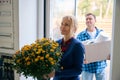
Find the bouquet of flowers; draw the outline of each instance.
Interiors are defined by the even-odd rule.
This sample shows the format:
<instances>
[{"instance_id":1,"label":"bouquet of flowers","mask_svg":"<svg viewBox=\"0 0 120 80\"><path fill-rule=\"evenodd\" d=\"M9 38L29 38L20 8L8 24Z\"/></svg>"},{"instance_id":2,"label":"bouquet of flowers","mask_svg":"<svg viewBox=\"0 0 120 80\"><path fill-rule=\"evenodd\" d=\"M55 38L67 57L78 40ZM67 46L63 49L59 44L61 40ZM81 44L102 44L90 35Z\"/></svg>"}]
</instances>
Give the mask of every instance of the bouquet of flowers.
<instances>
[{"instance_id":1,"label":"bouquet of flowers","mask_svg":"<svg viewBox=\"0 0 120 80\"><path fill-rule=\"evenodd\" d=\"M58 69L59 65L59 62L61 58L62 52L61 54L61 49L58 43L50 39L44 38L37 40L33 43L29 45L24 45L21 49L21 50L16 51L16 52L13 56L13 66L16 71L17 69L17 73L21 73L27 78L28 76L32 76L32 77L37 79L38 80L43 80L43 75L49 74L51 72L56 69Z\"/></svg>"}]
</instances>

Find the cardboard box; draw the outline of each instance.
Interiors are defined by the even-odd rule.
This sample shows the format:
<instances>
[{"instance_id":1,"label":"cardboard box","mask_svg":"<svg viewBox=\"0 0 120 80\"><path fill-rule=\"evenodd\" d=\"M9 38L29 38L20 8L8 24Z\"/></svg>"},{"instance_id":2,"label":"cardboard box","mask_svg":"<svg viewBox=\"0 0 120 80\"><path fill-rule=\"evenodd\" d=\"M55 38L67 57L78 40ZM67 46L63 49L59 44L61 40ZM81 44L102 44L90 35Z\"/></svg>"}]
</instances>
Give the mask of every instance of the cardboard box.
<instances>
[{"instance_id":1,"label":"cardboard box","mask_svg":"<svg viewBox=\"0 0 120 80\"><path fill-rule=\"evenodd\" d=\"M108 41L104 41L96 43L92 43L85 45L85 49L86 53L85 51L85 57L88 62L89 63L103 60L106 60L109 55L110 55L111 49L111 42L109 39Z\"/></svg>"}]
</instances>

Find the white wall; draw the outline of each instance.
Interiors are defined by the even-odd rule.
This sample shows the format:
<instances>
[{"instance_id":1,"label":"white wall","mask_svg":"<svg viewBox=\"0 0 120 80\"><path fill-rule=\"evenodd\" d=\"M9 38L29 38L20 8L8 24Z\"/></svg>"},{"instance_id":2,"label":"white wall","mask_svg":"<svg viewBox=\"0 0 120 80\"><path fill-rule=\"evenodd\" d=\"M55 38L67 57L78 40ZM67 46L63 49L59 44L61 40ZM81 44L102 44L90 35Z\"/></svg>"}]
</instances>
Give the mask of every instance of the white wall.
<instances>
[{"instance_id":1,"label":"white wall","mask_svg":"<svg viewBox=\"0 0 120 80\"><path fill-rule=\"evenodd\" d=\"M112 40L113 38L112 47L112 59L111 68L110 72L111 72L110 76L110 80L120 80L120 0L114 0L114 4L113 19L113 33Z\"/></svg>"}]
</instances>

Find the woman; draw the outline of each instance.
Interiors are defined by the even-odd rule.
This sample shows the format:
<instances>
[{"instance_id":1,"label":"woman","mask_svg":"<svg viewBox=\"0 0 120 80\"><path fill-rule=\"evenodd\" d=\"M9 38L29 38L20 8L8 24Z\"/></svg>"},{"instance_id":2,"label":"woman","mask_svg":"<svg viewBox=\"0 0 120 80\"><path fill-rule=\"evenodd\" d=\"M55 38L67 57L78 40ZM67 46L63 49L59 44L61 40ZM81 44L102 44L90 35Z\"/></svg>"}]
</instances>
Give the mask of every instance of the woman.
<instances>
[{"instance_id":1,"label":"woman","mask_svg":"<svg viewBox=\"0 0 120 80\"><path fill-rule=\"evenodd\" d=\"M82 71L82 67L84 56L85 51L84 50L84 46L78 41L74 38L74 33L76 32L77 26L76 19L74 17L70 16L66 16L64 17L63 17L60 28L61 33L63 36L63 38L59 40L58 39L58 43L61 45L62 51L63 53L62 58L60 62L60 70L53 72L50 74L49 73L49 77L52 77L53 75L53 80L80 80L79 74L80 75Z\"/></svg>"}]
</instances>

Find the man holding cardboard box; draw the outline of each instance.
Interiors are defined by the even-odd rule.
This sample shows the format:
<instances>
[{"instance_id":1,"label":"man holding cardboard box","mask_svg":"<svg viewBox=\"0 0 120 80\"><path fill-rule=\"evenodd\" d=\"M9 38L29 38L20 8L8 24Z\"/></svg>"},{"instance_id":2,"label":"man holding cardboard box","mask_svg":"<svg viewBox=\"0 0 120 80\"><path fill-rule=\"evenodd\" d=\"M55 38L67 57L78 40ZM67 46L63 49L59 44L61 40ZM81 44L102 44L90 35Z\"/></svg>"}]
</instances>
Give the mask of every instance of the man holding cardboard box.
<instances>
[{"instance_id":1,"label":"man holding cardboard box","mask_svg":"<svg viewBox=\"0 0 120 80\"><path fill-rule=\"evenodd\" d=\"M106 80L106 73L105 69L107 65L106 60L103 60L92 62L87 61L85 57L85 64L83 65L82 80L93 80L93 76L95 75L96 80ZM96 20L96 16L94 14L90 13L89 13L85 15L86 18L86 22L87 28L83 31L78 34L77 39L81 41L86 43L91 44L95 42L96 42L96 40L101 33L103 33L103 30L98 29L95 25Z\"/></svg>"}]
</instances>

